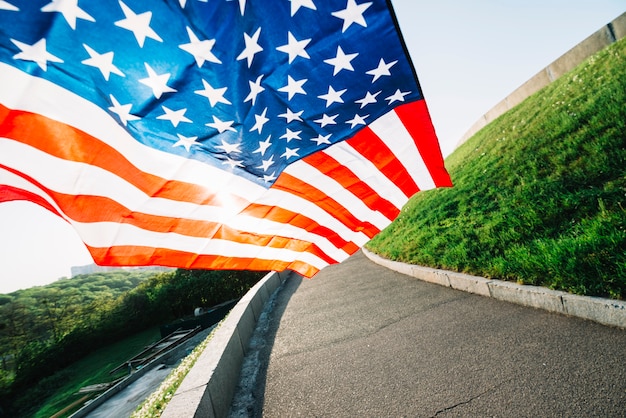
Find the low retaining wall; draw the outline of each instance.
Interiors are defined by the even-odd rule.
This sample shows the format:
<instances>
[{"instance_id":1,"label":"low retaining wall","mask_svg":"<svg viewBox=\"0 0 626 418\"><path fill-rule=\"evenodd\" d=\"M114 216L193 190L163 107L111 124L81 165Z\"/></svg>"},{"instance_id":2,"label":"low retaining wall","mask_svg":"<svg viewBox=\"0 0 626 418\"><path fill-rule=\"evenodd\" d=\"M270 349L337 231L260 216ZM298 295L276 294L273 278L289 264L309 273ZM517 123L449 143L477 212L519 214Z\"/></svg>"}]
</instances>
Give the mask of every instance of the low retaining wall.
<instances>
[{"instance_id":1,"label":"low retaining wall","mask_svg":"<svg viewBox=\"0 0 626 418\"><path fill-rule=\"evenodd\" d=\"M522 285L449 271L396 262L381 257L363 248L364 254L374 262L395 271L432 283L509 302L593 321L605 325L626 329L626 301L621 301L594 297L580 296L536 286Z\"/></svg>"},{"instance_id":2,"label":"low retaining wall","mask_svg":"<svg viewBox=\"0 0 626 418\"><path fill-rule=\"evenodd\" d=\"M463 136L457 143L457 148L488 124L530 96L568 72L572 70L588 58L616 41L626 37L626 13L624 13L574 47L542 70L496 105L479 119Z\"/></svg>"},{"instance_id":3,"label":"low retaining wall","mask_svg":"<svg viewBox=\"0 0 626 418\"><path fill-rule=\"evenodd\" d=\"M289 276L298 273L289 272L277 273L272 271L247 292L218 327L209 343L185 378L162 414L163 418L197 417L199 418L222 417L227 415L238 382L242 363L248 347L248 342L256 326L257 321L267 301Z\"/></svg>"}]
</instances>

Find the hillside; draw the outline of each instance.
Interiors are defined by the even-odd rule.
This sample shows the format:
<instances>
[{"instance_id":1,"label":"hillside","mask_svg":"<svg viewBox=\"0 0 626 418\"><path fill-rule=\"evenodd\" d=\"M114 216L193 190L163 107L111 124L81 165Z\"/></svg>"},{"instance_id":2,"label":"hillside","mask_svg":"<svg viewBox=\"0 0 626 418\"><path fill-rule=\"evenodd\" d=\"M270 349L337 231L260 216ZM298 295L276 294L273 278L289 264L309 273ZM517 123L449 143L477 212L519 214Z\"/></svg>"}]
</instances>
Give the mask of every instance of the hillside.
<instances>
[{"instance_id":1,"label":"hillside","mask_svg":"<svg viewBox=\"0 0 626 418\"><path fill-rule=\"evenodd\" d=\"M527 284L540 285L577 294L626 299L626 40L623 39L602 51L485 127L456 150L445 160L455 187L419 193L407 205L399 218L367 245L368 249L390 259Z\"/></svg>"},{"instance_id":2,"label":"hillside","mask_svg":"<svg viewBox=\"0 0 626 418\"><path fill-rule=\"evenodd\" d=\"M61 280L45 286L27 289L0 296L0 402L0 416L48 416L76 401L75 393L80 387L107 382L106 377L113 379L108 373L111 368L140 351L142 347L156 339L154 335L160 325L191 315L196 307L210 307L226 301L239 298L267 272L192 270L177 269L168 272L148 271L120 271L89 274ZM125 340L122 348L108 348ZM96 356L86 363L84 358L88 355Z\"/></svg>"}]
</instances>

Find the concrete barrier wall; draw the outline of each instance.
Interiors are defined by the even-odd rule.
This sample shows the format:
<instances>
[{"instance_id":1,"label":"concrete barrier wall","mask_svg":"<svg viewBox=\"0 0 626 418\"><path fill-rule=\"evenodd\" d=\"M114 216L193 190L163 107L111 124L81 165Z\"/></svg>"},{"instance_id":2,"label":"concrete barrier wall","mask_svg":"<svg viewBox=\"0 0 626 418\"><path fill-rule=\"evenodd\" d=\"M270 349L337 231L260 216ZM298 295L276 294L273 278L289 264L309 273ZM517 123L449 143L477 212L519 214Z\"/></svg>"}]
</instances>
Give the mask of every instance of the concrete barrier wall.
<instances>
[{"instance_id":1,"label":"concrete barrier wall","mask_svg":"<svg viewBox=\"0 0 626 418\"><path fill-rule=\"evenodd\" d=\"M248 348L248 343L266 303L274 293L289 276L297 274L292 272L277 273L272 271L247 292L218 327L208 344L173 396L162 415L163 418L198 417L198 418L223 417L227 415L239 379L239 375L244 357Z\"/></svg>"},{"instance_id":2,"label":"concrete barrier wall","mask_svg":"<svg viewBox=\"0 0 626 418\"><path fill-rule=\"evenodd\" d=\"M457 143L457 147L464 143L481 129L494 120L523 101L530 96L568 72L572 70L588 58L616 41L626 37L626 13L624 13L574 47L538 73L506 97L476 121Z\"/></svg>"}]
</instances>

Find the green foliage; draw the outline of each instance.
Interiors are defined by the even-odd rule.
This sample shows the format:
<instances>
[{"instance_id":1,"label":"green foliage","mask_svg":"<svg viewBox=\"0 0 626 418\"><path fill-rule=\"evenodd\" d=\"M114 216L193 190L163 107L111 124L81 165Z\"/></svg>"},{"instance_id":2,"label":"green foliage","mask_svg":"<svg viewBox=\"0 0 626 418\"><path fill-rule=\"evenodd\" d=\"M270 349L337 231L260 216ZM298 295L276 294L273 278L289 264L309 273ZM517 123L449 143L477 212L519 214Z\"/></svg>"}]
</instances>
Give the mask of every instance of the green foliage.
<instances>
[{"instance_id":1,"label":"green foliage","mask_svg":"<svg viewBox=\"0 0 626 418\"><path fill-rule=\"evenodd\" d=\"M29 409L47 404L47 398L61 388L76 374L70 364L100 348L142 331L183 316L191 315L195 307L209 307L231 299L239 298L266 273L262 272L203 271L178 270L165 273L127 272L115 272L82 276L76 279L62 280L47 286L28 289L9 294L0 308L0 358L5 359L0 375L0 401L5 408L19 416L29 416Z\"/></svg>"},{"instance_id":2,"label":"green foliage","mask_svg":"<svg viewBox=\"0 0 626 418\"><path fill-rule=\"evenodd\" d=\"M63 279L44 286L35 287L0 296L0 357L11 359L10 364L1 364L3 372L1 381L0 394L13 382L10 376L20 379L23 374L34 368L42 370L44 374L55 367L56 362L48 362L39 355L44 352L50 352L59 342L71 340L73 335L84 333L85 324L98 321L103 309L117 298L155 273L141 271L124 271L120 271L101 274L81 275L71 279Z\"/></svg>"},{"instance_id":3,"label":"green foliage","mask_svg":"<svg viewBox=\"0 0 626 418\"><path fill-rule=\"evenodd\" d=\"M179 269L169 284L171 286L166 295L176 295L175 299L169 296L169 304L172 308L172 313L176 318L193 311L195 307L201 306L208 307L243 296L251 287L263 277L268 272L234 271L199 270L185 270Z\"/></svg>"},{"instance_id":4,"label":"green foliage","mask_svg":"<svg viewBox=\"0 0 626 418\"><path fill-rule=\"evenodd\" d=\"M579 294L625 299L626 295L626 39L606 49L488 125L449 156L445 162L456 186L421 193L411 200L397 220L368 244L369 249L392 259L557 289Z\"/></svg>"},{"instance_id":5,"label":"green foliage","mask_svg":"<svg viewBox=\"0 0 626 418\"><path fill-rule=\"evenodd\" d=\"M127 371L123 370L113 375L109 375L110 371L129 358L135 355L150 344L160 339L158 328L154 327L111 344L99 347L70 367L61 370L39 382L31 389L34 393L40 392L41 401L34 405L31 412L35 418L46 418L52 416L81 397L77 393L80 388L90 385L111 381L124 376ZM79 404L73 410L68 411L68 415L78 409ZM56 388L52 392L50 388Z\"/></svg>"}]
</instances>

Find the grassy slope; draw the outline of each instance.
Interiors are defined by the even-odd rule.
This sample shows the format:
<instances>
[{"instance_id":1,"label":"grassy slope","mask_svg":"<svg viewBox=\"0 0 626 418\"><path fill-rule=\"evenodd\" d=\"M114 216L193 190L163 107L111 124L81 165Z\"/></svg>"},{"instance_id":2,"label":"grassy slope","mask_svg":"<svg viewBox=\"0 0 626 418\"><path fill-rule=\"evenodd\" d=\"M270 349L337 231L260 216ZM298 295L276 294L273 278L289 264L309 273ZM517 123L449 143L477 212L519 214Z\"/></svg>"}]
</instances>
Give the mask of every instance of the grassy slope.
<instances>
[{"instance_id":1,"label":"grassy slope","mask_svg":"<svg viewBox=\"0 0 626 418\"><path fill-rule=\"evenodd\" d=\"M601 52L484 128L445 160L455 186L450 189L439 189L418 194L407 205L398 219L367 245L369 249L391 259L568 291L572 293L626 299L626 40L622 40Z\"/></svg>"}]
</instances>

